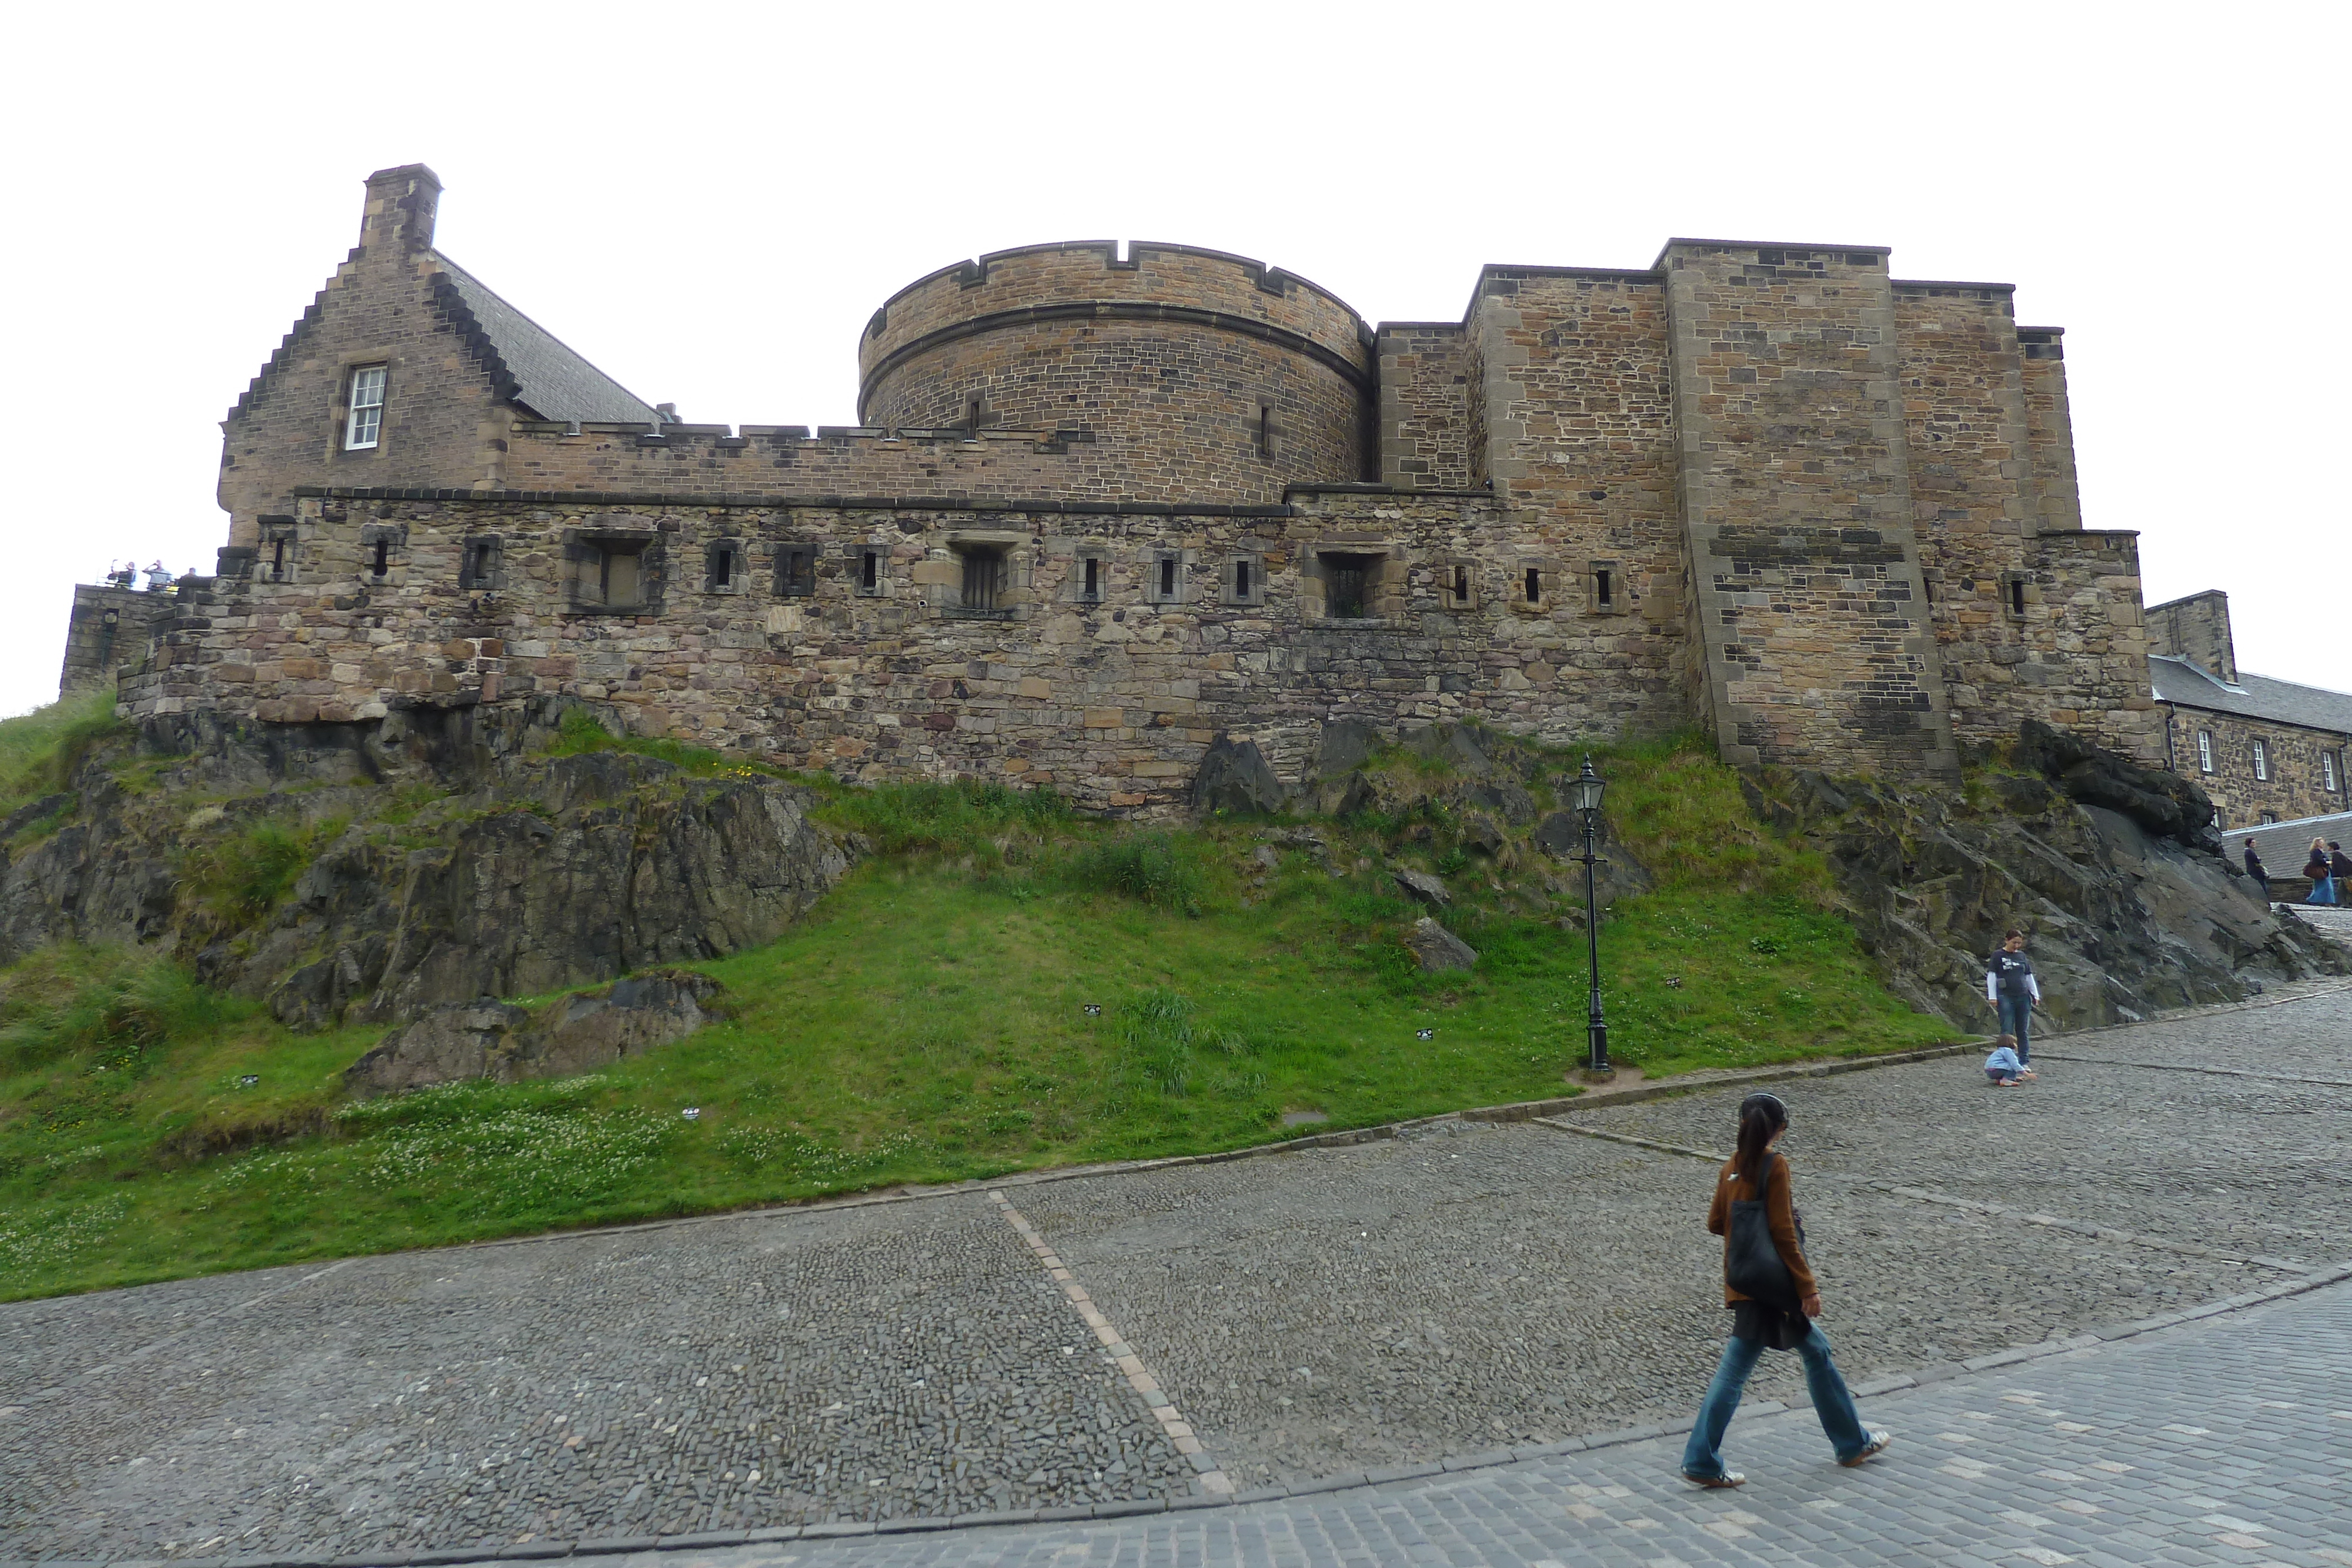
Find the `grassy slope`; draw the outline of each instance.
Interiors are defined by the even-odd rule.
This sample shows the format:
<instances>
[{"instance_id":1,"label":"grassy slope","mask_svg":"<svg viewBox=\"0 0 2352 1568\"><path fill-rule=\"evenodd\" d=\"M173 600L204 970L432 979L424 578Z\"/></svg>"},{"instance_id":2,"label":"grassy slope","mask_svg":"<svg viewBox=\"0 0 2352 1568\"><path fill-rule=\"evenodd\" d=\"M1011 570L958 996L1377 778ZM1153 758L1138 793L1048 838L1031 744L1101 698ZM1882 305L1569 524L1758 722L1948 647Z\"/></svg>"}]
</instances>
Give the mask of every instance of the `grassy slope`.
<instances>
[{"instance_id":1,"label":"grassy slope","mask_svg":"<svg viewBox=\"0 0 2352 1568\"><path fill-rule=\"evenodd\" d=\"M1376 870L1337 878L1297 852L1259 881L1252 823L1139 838L1005 794L932 791L838 795L831 810L887 847L777 944L705 966L731 988L737 1016L686 1041L590 1077L538 1085L465 1086L353 1106L338 1098L339 1072L379 1031L293 1037L252 1007L201 993L168 966L126 955L47 953L5 977L0 1036L0 1295L23 1295L1060 1163L1225 1148L1288 1135L1284 1112L1321 1111L1339 1127L1558 1092L1583 1042L1584 942L1492 893L1453 922L1484 956L1473 976L1422 977L1394 939L1414 915ZM1886 996L1828 904L1824 868L1750 824L1731 776L1695 745L1668 743L1606 755L1612 821L1660 882L1602 927L1614 1054L1654 1072L1895 1048L1950 1036ZM1414 846L1397 823L1360 822L1351 849L1446 859L1444 839ZM262 1133L273 1143L204 1157Z\"/></svg>"}]
</instances>

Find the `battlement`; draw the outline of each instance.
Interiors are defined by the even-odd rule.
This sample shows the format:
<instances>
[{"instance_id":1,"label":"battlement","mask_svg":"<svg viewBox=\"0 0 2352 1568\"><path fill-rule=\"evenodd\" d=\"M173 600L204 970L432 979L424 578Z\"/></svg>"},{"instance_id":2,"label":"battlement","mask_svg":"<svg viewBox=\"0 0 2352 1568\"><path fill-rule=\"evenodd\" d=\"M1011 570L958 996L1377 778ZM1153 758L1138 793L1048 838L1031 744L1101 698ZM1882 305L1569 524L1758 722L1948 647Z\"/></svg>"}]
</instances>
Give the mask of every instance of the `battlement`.
<instances>
[{"instance_id":1,"label":"battlement","mask_svg":"<svg viewBox=\"0 0 2352 1568\"><path fill-rule=\"evenodd\" d=\"M955 337L987 329L1010 313L1030 320L1148 310L1150 318L1265 337L1323 358L1369 384L1373 360L1374 334L1356 311L1330 291L1280 268L1227 253L1171 244L1133 242L1123 257L1116 241L1090 241L1023 246L950 265L904 287L874 313L860 341L860 411L865 412L877 383L898 363Z\"/></svg>"},{"instance_id":2,"label":"battlement","mask_svg":"<svg viewBox=\"0 0 2352 1568\"><path fill-rule=\"evenodd\" d=\"M1139 497L1269 499L1290 481L1370 477L1378 341L1358 313L1325 289L1251 259L1185 246L1077 242L1001 251L936 271L902 289L875 313L860 343L859 416L867 428L1066 429L1116 455L1129 494Z\"/></svg>"}]
</instances>

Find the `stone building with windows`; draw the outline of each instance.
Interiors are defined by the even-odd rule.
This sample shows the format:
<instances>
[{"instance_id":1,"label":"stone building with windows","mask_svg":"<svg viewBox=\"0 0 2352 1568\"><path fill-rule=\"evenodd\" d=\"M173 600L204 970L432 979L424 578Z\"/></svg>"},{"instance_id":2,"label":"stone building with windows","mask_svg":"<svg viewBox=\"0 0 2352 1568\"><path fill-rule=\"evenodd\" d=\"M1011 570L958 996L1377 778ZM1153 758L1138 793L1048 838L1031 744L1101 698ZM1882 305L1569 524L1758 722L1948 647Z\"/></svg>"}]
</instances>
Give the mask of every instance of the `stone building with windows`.
<instances>
[{"instance_id":1,"label":"stone building with windows","mask_svg":"<svg viewBox=\"0 0 2352 1568\"><path fill-rule=\"evenodd\" d=\"M1255 745L1286 780L1307 768L1322 724L1475 721L1558 743L1701 723L1730 760L1896 777L1945 776L2034 716L2151 763L2161 758L2133 533L2082 527L2059 329L2017 326L2009 285L1895 279L1884 247L1674 239L1645 269L1488 266L1460 320L1370 325L1326 288L1258 261L1181 246L1071 242L993 253L915 279L876 309L858 343L860 424L845 428L691 423L630 393L433 248L439 180L415 164L370 176L360 241L228 415L219 495L230 522L215 576L190 580L120 686L126 715L156 721L197 709L266 727L407 720L465 728L491 710L551 695L601 703L635 728L861 779L971 775L1055 785L1090 807L1148 810L1175 802L1218 735Z\"/></svg>"},{"instance_id":2,"label":"stone building with windows","mask_svg":"<svg viewBox=\"0 0 2352 1568\"><path fill-rule=\"evenodd\" d=\"M2210 590L2148 609L2151 688L2163 714L2167 765L2200 783L2212 797L2222 828L2236 829L2342 814L2347 810L2347 762L2352 762L2352 695L2278 680L2241 670L2237 663L2226 593Z\"/></svg>"}]
</instances>

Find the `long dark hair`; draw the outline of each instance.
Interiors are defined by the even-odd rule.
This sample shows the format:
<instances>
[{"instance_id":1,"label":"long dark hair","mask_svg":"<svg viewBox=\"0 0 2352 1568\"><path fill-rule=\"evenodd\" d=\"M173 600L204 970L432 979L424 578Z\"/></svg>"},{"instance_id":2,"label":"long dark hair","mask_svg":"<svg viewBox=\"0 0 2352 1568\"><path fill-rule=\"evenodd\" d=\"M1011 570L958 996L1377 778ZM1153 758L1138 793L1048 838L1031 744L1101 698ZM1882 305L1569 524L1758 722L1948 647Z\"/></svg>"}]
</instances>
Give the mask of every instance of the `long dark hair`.
<instances>
[{"instance_id":1,"label":"long dark hair","mask_svg":"<svg viewBox=\"0 0 2352 1568\"><path fill-rule=\"evenodd\" d=\"M1785 1105L1772 1093L1759 1092L1748 1096L1741 1103L1734 1168L1744 1178L1754 1184L1762 1174L1768 1145L1774 1134L1787 1126L1789 1119Z\"/></svg>"}]
</instances>

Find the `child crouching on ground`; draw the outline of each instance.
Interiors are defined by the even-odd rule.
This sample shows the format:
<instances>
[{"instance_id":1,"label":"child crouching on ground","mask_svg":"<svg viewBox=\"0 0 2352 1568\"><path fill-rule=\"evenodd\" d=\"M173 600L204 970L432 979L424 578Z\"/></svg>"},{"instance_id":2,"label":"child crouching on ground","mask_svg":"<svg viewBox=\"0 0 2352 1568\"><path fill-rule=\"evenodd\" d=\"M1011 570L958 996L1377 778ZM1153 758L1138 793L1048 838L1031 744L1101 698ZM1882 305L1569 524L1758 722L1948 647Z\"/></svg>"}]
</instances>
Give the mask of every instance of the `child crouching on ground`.
<instances>
[{"instance_id":1,"label":"child crouching on ground","mask_svg":"<svg viewBox=\"0 0 2352 1568\"><path fill-rule=\"evenodd\" d=\"M2015 1048L2015 1038L2008 1033L1999 1036L1994 1049L1985 1061L1984 1069L1990 1083L2001 1087L2016 1086L2021 1082L2036 1078L2033 1071L2021 1063Z\"/></svg>"}]
</instances>

